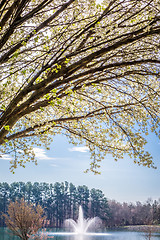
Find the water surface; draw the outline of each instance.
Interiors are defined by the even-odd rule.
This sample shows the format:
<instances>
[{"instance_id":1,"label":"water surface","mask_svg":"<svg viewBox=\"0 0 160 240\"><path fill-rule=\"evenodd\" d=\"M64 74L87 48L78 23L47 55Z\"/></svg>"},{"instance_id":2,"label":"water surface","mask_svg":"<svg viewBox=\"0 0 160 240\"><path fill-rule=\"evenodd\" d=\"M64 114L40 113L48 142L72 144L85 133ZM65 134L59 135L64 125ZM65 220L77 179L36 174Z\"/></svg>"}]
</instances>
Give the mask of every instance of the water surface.
<instances>
[{"instance_id":1,"label":"water surface","mask_svg":"<svg viewBox=\"0 0 160 240\"><path fill-rule=\"evenodd\" d=\"M107 231L102 234L99 233L94 235L90 234L87 234L83 236L69 233L67 234L60 232L55 232L55 229L50 229L46 232L49 234L47 240L52 240L50 239L59 240L145 240L147 239L145 235L145 233L141 232L123 231ZM10 234L6 228L0 228L0 240L19 240L19 238ZM160 240L160 233L153 233L152 236L151 240Z\"/></svg>"}]
</instances>

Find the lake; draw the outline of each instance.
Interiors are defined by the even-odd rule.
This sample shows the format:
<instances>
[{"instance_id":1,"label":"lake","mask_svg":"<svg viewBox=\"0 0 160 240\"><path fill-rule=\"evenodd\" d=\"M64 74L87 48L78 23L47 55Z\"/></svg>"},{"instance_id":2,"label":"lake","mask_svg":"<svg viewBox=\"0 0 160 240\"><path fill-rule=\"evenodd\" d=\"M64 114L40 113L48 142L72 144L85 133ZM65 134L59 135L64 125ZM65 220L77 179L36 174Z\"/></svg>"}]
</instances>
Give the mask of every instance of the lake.
<instances>
[{"instance_id":1,"label":"lake","mask_svg":"<svg viewBox=\"0 0 160 240\"><path fill-rule=\"evenodd\" d=\"M51 240L51 239L58 240L147 240L145 233L141 232L135 232L123 230L119 231L108 231L104 233L108 233L105 235L101 235L101 236L98 234L94 236L92 235L82 236L76 235L78 236L72 235L54 235L55 232L53 231L56 229L49 229L47 233L51 235L46 239ZM7 230L6 228L0 228L0 240L19 240L19 238L15 236L10 235ZM153 233L152 236L151 240L160 240L160 233ZM52 232L54 237L53 239L52 237Z\"/></svg>"}]
</instances>

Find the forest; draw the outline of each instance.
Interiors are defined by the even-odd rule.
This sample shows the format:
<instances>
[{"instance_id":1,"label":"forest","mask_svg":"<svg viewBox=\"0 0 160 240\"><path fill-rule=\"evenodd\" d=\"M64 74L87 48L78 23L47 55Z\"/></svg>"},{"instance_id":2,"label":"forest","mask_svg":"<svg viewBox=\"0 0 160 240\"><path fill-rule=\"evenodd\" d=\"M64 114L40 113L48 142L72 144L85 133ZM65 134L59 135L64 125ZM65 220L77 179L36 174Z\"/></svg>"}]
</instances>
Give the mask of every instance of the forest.
<instances>
[{"instance_id":1,"label":"forest","mask_svg":"<svg viewBox=\"0 0 160 240\"><path fill-rule=\"evenodd\" d=\"M40 183L36 182L33 183L29 182L26 183L22 182L14 182L10 184L6 183L7 182L0 183L0 227L5 226L4 220L2 216L3 213L7 213L8 205L10 201L21 200L23 197L26 202L30 202L36 205L40 204L43 208L47 217L49 223L49 227L63 227L64 220L70 218L76 220L78 216L78 209L80 205L83 207L84 213L84 218L91 218L96 216L100 217L105 227L117 227L129 225L157 224L160 224L160 200L155 200L149 199L144 203L139 202L133 203L120 203L114 200L109 200L104 194L101 190L94 188L90 190L86 185L80 186L75 186L74 184L66 182L57 182L53 184L46 183L44 182Z\"/></svg>"}]
</instances>

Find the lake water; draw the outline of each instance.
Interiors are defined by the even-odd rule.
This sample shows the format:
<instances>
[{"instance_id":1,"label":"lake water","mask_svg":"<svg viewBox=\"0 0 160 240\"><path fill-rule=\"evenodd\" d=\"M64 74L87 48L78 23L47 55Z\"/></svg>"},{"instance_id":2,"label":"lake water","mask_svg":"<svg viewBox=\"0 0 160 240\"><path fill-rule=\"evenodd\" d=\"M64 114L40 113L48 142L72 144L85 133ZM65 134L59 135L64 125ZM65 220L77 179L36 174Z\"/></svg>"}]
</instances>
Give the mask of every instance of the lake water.
<instances>
[{"instance_id":1,"label":"lake water","mask_svg":"<svg viewBox=\"0 0 160 240\"><path fill-rule=\"evenodd\" d=\"M108 231L104 233L108 233L105 235L101 235L101 236L98 234L94 236L94 235L81 236L77 235L68 235L66 234L65 236L60 234L61 235L54 235L54 230L50 229L49 231L48 229L48 234L50 234L47 239L50 240L52 239L57 240L147 240L145 233L141 232L122 231ZM15 236L10 235L7 230L6 228L0 228L0 240L19 240L19 238ZM152 236L151 240L160 240L160 233L153 233Z\"/></svg>"}]
</instances>

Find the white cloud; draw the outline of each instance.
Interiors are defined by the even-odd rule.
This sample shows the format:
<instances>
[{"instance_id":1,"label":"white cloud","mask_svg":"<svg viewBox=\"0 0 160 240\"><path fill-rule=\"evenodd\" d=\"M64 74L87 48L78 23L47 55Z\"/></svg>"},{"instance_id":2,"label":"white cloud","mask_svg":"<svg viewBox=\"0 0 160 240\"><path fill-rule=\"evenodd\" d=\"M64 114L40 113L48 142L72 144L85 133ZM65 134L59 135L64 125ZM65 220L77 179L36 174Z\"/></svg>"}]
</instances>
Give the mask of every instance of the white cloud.
<instances>
[{"instance_id":1,"label":"white cloud","mask_svg":"<svg viewBox=\"0 0 160 240\"><path fill-rule=\"evenodd\" d=\"M85 146L83 147L77 147L69 148L68 150L72 152L74 151L79 152L86 152L90 149L89 148Z\"/></svg>"},{"instance_id":2,"label":"white cloud","mask_svg":"<svg viewBox=\"0 0 160 240\"><path fill-rule=\"evenodd\" d=\"M11 161L12 160L10 156L7 154L3 154L5 155L1 155L0 159L2 160L6 160Z\"/></svg>"},{"instance_id":3,"label":"white cloud","mask_svg":"<svg viewBox=\"0 0 160 240\"><path fill-rule=\"evenodd\" d=\"M33 148L35 155L35 157L39 160L55 160L55 158L48 157L46 154L46 151L44 149L38 148L34 147L36 148Z\"/></svg>"},{"instance_id":4,"label":"white cloud","mask_svg":"<svg viewBox=\"0 0 160 240\"><path fill-rule=\"evenodd\" d=\"M48 157L45 150L37 147L33 148L35 155L35 157L39 160L54 160L57 158ZM8 161L12 160L11 156L7 154L2 154L1 156L0 154L0 159L3 160L8 160Z\"/></svg>"}]
</instances>

